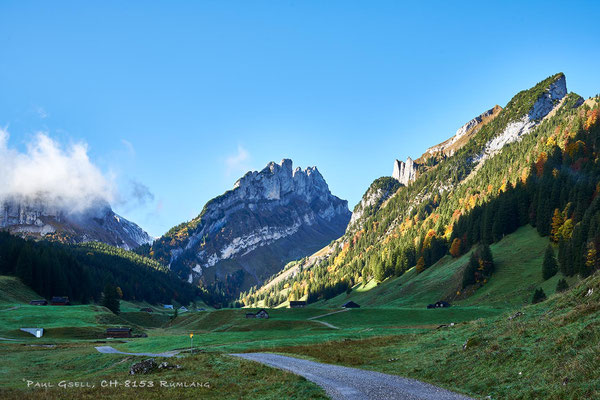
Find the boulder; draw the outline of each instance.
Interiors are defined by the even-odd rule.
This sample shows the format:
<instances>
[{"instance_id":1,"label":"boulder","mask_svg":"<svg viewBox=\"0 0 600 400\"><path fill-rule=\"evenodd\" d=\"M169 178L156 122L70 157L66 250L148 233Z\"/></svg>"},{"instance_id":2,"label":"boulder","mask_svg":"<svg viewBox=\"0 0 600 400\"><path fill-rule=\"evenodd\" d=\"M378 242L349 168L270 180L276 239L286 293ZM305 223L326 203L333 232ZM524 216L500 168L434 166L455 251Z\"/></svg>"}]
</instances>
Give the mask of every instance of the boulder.
<instances>
[{"instance_id":1,"label":"boulder","mask_svg":"<svg viewBox=\"0 0 600 400\"><path fill-rule=\"evenodd\" d=\"M146 374L150 373L154 370L157 369L158 365L157 364L153 358L145 360L144 360L140 362L136 363L133 364L130 369L130 373L131 375L140 374Z\"/></svg>"}]
</instances>

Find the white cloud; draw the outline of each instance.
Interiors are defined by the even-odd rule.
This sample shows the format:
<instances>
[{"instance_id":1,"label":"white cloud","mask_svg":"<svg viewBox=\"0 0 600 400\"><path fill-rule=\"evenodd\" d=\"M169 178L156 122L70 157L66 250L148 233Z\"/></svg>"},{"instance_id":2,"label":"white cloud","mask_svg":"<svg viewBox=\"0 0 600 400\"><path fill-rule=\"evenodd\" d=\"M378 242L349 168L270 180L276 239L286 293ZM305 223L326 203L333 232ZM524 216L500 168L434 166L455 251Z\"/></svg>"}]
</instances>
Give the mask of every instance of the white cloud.
<instances>
[{"instance_id":1,"label":"white cloud","mask_svg":"<svg viewBox=\"0 0 600 400\"><path fill-rule=\"evenodd\" d=\"M249 152L242 146L238 144L237 153L232 155L228 156L225 161L226 169L226 175L229 176L234 173L245 172L251 168L249 166L250 156Z\"/></svg>"},{"instance_id":2,"label":"white cloud","mask_svg":"<svg viewBox=\"0 0 600 400\"><path fill-rule=\"evenodd\" d=\"M6 129L0 129L0 202L9 199L26 200L31 201L41 199L47 204L71 212L82 212L99 202L109 203L115 198L116 192L113 180L107 178L90 160L88 156L88 149L86 143L77 143L65 148L61 146L45 133L38 133L28 145L25 152L21 152L8 146L8 139L9 135Z\"/></svg>"}]
</instances>

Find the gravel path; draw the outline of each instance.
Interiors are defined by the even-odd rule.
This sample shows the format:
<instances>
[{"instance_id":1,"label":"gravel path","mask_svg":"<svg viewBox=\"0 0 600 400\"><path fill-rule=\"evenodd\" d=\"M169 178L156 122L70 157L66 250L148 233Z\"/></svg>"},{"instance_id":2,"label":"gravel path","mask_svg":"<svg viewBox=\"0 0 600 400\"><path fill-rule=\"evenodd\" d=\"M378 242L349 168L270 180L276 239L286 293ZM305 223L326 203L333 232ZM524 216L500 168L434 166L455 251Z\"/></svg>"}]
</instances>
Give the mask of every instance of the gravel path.
<instances>
[{"instance_id":1,"label":"gravel path","mask_svg":"<svg viewBox=\"0 0 600 400\"><path fill-rule=\"evenodd\" d=\"M324 314L308 318L308 320L313 320L327 316L339 313L344 312L350 311L350 309L342 309L342 310L331 312Z\"/></svg>"},{"instance_id":2,"label":"gravel path","mask_svg":"<svg viewBox=\"0 0 600 400\"><path fill-rule=\"evenodd\" d=\"M340 328L333 325L327 322L318 320L310 320L313 322L319 323L330 328L335 329L340 329Z\"/></svg>"},{"instance_id":3,"label":"gravel path","mask_svg":"<svg viewBox=\"0 0 600 400\"><path fill-rule=\"evenodd\" d=\"M324 388L329 396L334 400L389 400L393 399L404 400L470 400L470 398L432 385L415 380L371 371L326 364L269 353L244 353L231 355L262 363L300 375Z\"/></svg>"},{"instance_id":4,"label":"gravel path","mask_svg":"<svg viewBox=\"0 0 600 400\"><path fill-rule=\"evenodd\" d=\"M133 353L121 352L110 346L99 346L94 348L101 353L108 354L115 354L132 355L137 356L158 357L171 357L179 353L179 351L172 351L161 353Z\"/></svg>"},{"instance_id":5,"label":"gravel path","mask_svg":"<svg viewBox=\"0 0 600 400\"><path fill-rule=\"evenodd\" d=\"M9 308L0 310L0 312L11 311L11 310L15 310L20 308L20 306L16 306Z\"/></svg>"}]
</instances>

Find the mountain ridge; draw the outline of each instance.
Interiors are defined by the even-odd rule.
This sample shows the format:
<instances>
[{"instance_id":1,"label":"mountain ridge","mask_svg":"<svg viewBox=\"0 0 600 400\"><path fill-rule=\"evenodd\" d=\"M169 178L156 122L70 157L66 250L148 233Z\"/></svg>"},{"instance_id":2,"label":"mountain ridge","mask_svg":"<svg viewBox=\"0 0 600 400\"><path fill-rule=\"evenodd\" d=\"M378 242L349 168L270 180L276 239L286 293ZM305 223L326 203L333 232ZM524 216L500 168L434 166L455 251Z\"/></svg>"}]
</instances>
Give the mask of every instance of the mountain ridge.
<instances>
[{"instance_id":1,"label":"mountain ridge","mask_svg":"<svg viewBox=\"0 0 600 400\"><path fill-rule=\"evenodd\" d=\"M153 239L136 224L114 213L109 204L104 201L97 201L84 210L74 212L55 205L45 200L42 195L34 199L19 197L13 197L6 199L0 203L0 228L23 237L39 239L48 239L73 244L97 241L129 250L134 249L141 245L151 243Z\"/></svg>"},{"instance_id":2,"label":"mountain ridge","mask_svg":"<svg viewBox=\"0 0 600 400\"><path fill-rule=\"evenodd\" d=\"M206 203L199 215L190 222L178 225L156 241L150 250L152 256L167 264L183 278L190 282L208 284L225 282L227 292L234 292L240 288L260 283L265 279L283 268L286 263L294 259L309 255L342 234L350 218L347 202L332 195L325 180L316 167L294 169L291 159L284 159L278 164L273 161L260 171L250 171L237 181L232 189Z\"/></svg>"}]
</instances>

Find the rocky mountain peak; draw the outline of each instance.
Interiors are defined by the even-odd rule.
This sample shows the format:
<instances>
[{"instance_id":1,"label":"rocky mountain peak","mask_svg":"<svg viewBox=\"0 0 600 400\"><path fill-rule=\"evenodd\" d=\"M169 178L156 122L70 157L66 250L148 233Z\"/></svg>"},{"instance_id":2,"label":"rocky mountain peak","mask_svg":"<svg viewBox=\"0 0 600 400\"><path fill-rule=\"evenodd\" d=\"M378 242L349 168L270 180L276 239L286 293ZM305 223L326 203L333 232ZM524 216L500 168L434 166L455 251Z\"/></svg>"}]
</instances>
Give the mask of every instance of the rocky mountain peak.
<instances>
[{"instance_id":1,"label":"rocky mountain peak","mask_svg":"<svg viewBox=\"0 0 600 400\"><path fill-rule=\"evenodd\" d=\"M152 238L137 225L114 213L109 204L103 200L92 201L90 206L83 210L73 211L56 204L41 194L37 198L11 197L3 200L0 204L0 229L7 230L14 234L26 237L52 239L74 243L97 241L128 249L132 249L144 244L152 242Z\"/></svg>"},{"instance_id":2,"label":"rocky mountain peak","mask_svg":"<svg viewBox=\"0 0 600 400\"><path fill-rule=\"evenodd\" d=\"M292 160L284 158L280 163L270 162L262 170L248 172L234 184L233 189L209 201L199 216L189 223L176 227L153 245L156 254L182 277L191 282L201 279L207 283L226 280L228 275L235 272L244 276L244 282L237 282L235 290L260 282L281 269L287 262L310 254L343 234L350 218L347 201L332 195L325 180L316 167L294 168Z\"/></svg>"}]
</instances>

